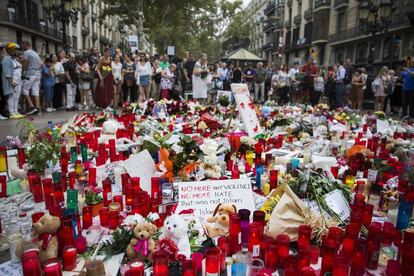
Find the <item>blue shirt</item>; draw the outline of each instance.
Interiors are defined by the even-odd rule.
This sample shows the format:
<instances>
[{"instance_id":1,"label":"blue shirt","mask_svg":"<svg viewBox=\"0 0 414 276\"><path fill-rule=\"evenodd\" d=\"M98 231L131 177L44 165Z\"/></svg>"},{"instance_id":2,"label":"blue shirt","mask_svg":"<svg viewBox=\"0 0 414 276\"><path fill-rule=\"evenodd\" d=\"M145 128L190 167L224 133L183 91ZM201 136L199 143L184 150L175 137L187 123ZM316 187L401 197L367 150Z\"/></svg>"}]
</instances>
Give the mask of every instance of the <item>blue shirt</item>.
<instances>
[{"instance_id":1,"label":"blue shirt","mask_svg":"<svg viewBox=\"0 0 414 276\"><path fill-rule=\"evenodd\" d=\"M42 73L42 85L45 86L53 86L55 83L55 79L53 73L49 76L48 75L48 74L50 71L52 69L46 66L43 66L41 71Z\"/></svg>"},{"instance_id":2,"label":"blue shirt","mask_svg":"<svg viewBox=\"0 0 414 276\"><path fill-rule=\"evenodd\" d=\"M401 76L403 80L403 90L414 90L414 76L407 71L414 72L414 68L412 67L411 67L401 73Z\"/></svg>"}]
</instances>

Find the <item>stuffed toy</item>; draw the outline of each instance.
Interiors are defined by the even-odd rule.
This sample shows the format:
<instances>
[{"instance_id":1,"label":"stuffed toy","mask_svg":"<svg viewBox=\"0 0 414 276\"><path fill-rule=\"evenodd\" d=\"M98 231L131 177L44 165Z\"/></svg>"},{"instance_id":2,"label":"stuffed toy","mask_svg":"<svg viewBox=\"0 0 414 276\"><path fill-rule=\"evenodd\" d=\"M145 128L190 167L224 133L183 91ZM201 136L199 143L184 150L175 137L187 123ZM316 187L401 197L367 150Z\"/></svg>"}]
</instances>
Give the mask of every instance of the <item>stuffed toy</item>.
<instances>
[{"instance_id":1,"label":"stuffed toy","mask_svg":"<svg viewBox=\"0 0 414 276\"><path fill-rule=\"evenodd\" d=\"M188 224L180 215L176 214L172 214L171 216L167 217L164 223L164 233L160 236L160 240L163 239L169 239L175 243L178 249L177 255L184 255L188 259L190 258L191 252L189 240L188 235Z\"/></svg>"},{"instance_id":2,"label":"stuffed toy","mask_svg":"<svg viewBox=\"0 0 414 276\"><path fill-rule=\"evenodd\" d=\"M106 143L111 139L116 139L116 132L118 131L119 127L120 126L118 122L114 120L108 120L104 122L102 126L102 133L100 137L98 139L98 143Z\"/></svg>"},{"instance_id":3,"label":"stuffed toy","mask_svg":"<svg viewBox=\"0 0 414 276\"><path fill-rule=\"evenodd\" d=\"M150 258L151 253L155 250L155 242L152 237L153 237L157 230L157 227L151 223L147 222L142 222L137 224L133 228L134 237L130 241L129 245L127 247L126 252L127 256L133 259L137 258L141 260L146 260L144 259Z\"/></svg>"},{"instance_id":4,"label":"stuffed toy","mask_svg":"<svg viewBox=\"0 0 414 276\"><path fill-rule=\"evenodd\" d=\"M34 234L38 236L38 244L40 249L39 256L40 261L42 264L49 259L57 257L58 253L58 240L56 236L56 232L57 232L60 226L60 220L58 217L46 214L40 218L39 221L33 224L33 230Z\"/></svg>"},{"instance_id":5,"label":"stuffed toy","mask_svg":"<svg viewBox=\"0 0 414 276\"><path fill-rule=\"evenodd\" d=\"M159 153L159 158L160 162L157 164L156 165L156 169L161 172L162 177L167 178L171 184L173 181L173 164L172 162L169 158L170 152L165 148L160 148Z\"/></svg>"},{"instance_id":6,"label":"stuffed toy","mask_svg":"<svg viewBox=\"0 0 414 276\"><path fill-rule=\"evenodd\" d=\"M382 192L382 194L380 202L380 210L387 213L391 204L394 208L397 203L398 203L399 197L399 192L397 191L397 187L392 187L389 185L388 184Z\"/></svg>"},{"instance_id":7,"label":"stuffed toy","mask_svg":"<svg viewBox=\"0 0 414 276\"><path fill-rule=\"evenodd\" d=\"M217 178L221 177L222 168L218 165L218 159L217 155L219 146L217 142L215 140L211 139L205 139L203 145L200 146L201 151L204 153L204 161L202 166L204 170L204 174L206 178Z\"/></svg>"},{"instance_id":8,"label":"stuffed toy","mask_svg":"<svg viewBox=\"0 0 414 276\"><path fill-rule=\"evenodd\" d=\"M227 235L229 226L229 218L230 214L238 212L236 206L232 204L227 204L221 203L219 204L218 204L213 213L213 216L208 218L207 220L210 224L206 225L207 234L211 237L222 236Z\"/></svg>"}]
</instances>

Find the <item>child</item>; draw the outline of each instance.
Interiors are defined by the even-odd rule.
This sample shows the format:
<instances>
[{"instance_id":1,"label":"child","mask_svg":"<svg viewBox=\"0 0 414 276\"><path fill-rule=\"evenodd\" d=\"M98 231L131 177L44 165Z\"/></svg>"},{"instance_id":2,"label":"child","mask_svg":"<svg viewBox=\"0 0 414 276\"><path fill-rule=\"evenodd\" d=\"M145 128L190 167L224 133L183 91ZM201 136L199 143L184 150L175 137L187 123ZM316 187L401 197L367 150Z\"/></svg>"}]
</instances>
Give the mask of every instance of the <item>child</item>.
<instances>
[{"instance_id":1,"label":"child","mask_svg":"<svg viewBox=\"0 0 414 276\"><path fill-rule=\"evenodd\" d=\"M322 70L319 70L317 77L314 78L314 94L312 98L312 105L315 106L320 103L319 102L320 97L324 91L324 79L322 75Z\"/></svg>"},{"instance_id":2,"label":"child","mask_svg":"<svg viewBox=\"0 0 414 276\"><path fill-rule=\"evenodd\" d=\"M45 102L46 112L51 112L56 110L53 109L52 102L54 89L55 79L51 66L52 66L52 62L50 58L48 56L45 60L45 64L42 68L42 85L45 92Z\"/></svg>"}]
</instances>

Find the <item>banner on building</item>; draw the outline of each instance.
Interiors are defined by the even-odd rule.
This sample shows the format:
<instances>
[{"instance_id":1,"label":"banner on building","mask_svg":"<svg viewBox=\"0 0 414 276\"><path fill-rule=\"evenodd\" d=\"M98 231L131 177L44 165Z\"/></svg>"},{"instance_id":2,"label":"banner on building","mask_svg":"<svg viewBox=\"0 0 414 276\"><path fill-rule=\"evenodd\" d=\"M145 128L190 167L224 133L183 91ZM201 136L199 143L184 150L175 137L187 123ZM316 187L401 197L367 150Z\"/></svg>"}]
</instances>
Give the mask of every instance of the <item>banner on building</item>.
<instances>
[{"instance_id":1,"label":"banner on building","mask_svg":"<svg viewBox=\"0 0 414 276\"><path fill-rule=\"evenodd\" d=\"M129 35L128 38L129 43L131 50L131 52L134 52L139 50L138 45L138 36L136 35Z\"/></svg>"}]
</instances>

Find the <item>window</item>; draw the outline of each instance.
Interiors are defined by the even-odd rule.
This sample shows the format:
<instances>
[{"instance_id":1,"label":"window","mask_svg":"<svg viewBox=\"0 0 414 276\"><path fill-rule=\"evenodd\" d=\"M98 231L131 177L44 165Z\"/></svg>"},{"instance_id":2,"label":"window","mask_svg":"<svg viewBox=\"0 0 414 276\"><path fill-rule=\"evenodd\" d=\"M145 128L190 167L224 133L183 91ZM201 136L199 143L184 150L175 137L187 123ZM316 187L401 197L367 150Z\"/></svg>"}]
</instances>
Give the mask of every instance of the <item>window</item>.
<instances>
[{"instance_id":1,"label":"window","mask_svg":"<svg viewBox=\"0 0 414 276\"><path fill-rule=\"evenodd\" d=\"M336 28L338 33L341 32L345 31L346 29L347 22L346 21L346 12L345 10L343 11L339 11L337 15L337 24Z\"/></svg>"},{"instance_id":2,"label":"window","mask_svg":"<svg viewBox=\"0 0 414 276\"><path fill-rule=\"evenodd\" d=\"M304 35L305 41L304 43L306 44L311 43L312 37L312 22L308 22L310 23L305 24Z\"/></svg>"},{"instance_id":3,"label":"window","mask_svg":"<svg viewBox=\"0 0 414 276\"><path fill-rule=\"evenodd\" d=\"M35 36L31 36L31 41L32 49L35 51L37 51L36 38Z\"/></svg>"},{"instance_id":4,"label":"window","mask_svg":"<svg viewBox=\"0 0 414 276\"><path fill-rule=\"evenodd\" d=\"M77 37L76 36L72 36L72 47L74 51L77 51L78 47L77 46Z\"/></svg>"},{"instance_id":5,"label":"window","mask_svg":"<svg viewBox=\"0 0 414 276\"><path fill-rule=\"evenodd\" d=\"M374 59L375 60L379 60L380 58L380 53L381 41L377 40L373 42L370 45L370 50L372 51L372 55Z\"/></svg>"},{"instance_id":6,"label":"window","mask_svg":"<svg viewBox=\"0 0 414 276\"><path fill-rule=\"evenodd\" d=\"M289 8L289 22L292 22L292 8Z\"/></svg>"},{"instance_id":7,"label":"window","mask_svg":"<svg viewBox=\"0 0 414 276\"><path fill-rule=\"evenodd\" d=\"M20 31L16 31L16 40L17 44L21 45L22 41L22 33Z\"/></svg>"},{"instance_id":8,"label":"window","mask_svg":"<svg viewBox=\"0 0 414 276\"><path fill-rule=\"evenodd\" d=\"M299 28L295 28L294 30L293 28L292 43L295 47L296 46L299 38Z\"/></svg>"},{"instance_id":9,"label":"window","mask_svg":"<svg viewBox=\"0 0 414 276\"><path fill-rule=\"evenodd\" d=\"M335 62L344 62L344 48L338 48L337 50L336 48L335 55Z\"/></svg>"},{"instance_id":10,"label":"window","mask_svg":"<svg viewBox=\"0 0 414 276\"><path fill-rule=\"evenodd\" d=\"M47 19L48 17L48 13L46 8L43 8L42 11L42 19L43 19L45 23L45 27L46 25L48 28L49 24L49 20Z\"/></svg>"},{"instance_id":11,"label":"window","mask_svg":"<svg viewBox=\"0 0 414 276\"><path fill-rule=\"evenodd\" d=\"M389 38L385 40L383 50L383 54L382 58L383 60L387 60L391 59L392 53L391 55L392 49L392 40L393 39Z\"/></svg>"},{"instance_id":12,"label":"window","mask_svg":"<svg viewBox=\"0 0 414 276\"><path fill-rule=\"evenodd\" d=\"M298 10L297 14L300 15L302 14L302 4L300 1L298 4Z\"/></svg>"},{"instance_id":13,"label":"window","mask_svg":"<svg viewBox=\"0 0 414 276\"><path fill-rule=\"evenodd\" d=\"M30 0L28 0L26 1L27 13L27 18L31 21L37 21L39 19L38 16L38 7L36 3Z\"/></svg>"},{"instance_id":14,"label":"window","mask_svg":"<svg viewBox=\"0 0 414 276\"><path fill-rule=\"evenodd\" d=\"M46 40L44 44L45 49L45 53L48 54L49 54L49 42Z\"/></svg>"},{"instance_id":15,"label":"window","mask_svg":"<svg viewBox=\"0 0 414 276\"><path fill-rule=\"evenodd\" d=\"M367 44L363 43L364 44L360 44L357 46L356 59L356 63L364 63L366 61L368 50Z\"/></svg>"}]
</instances>

